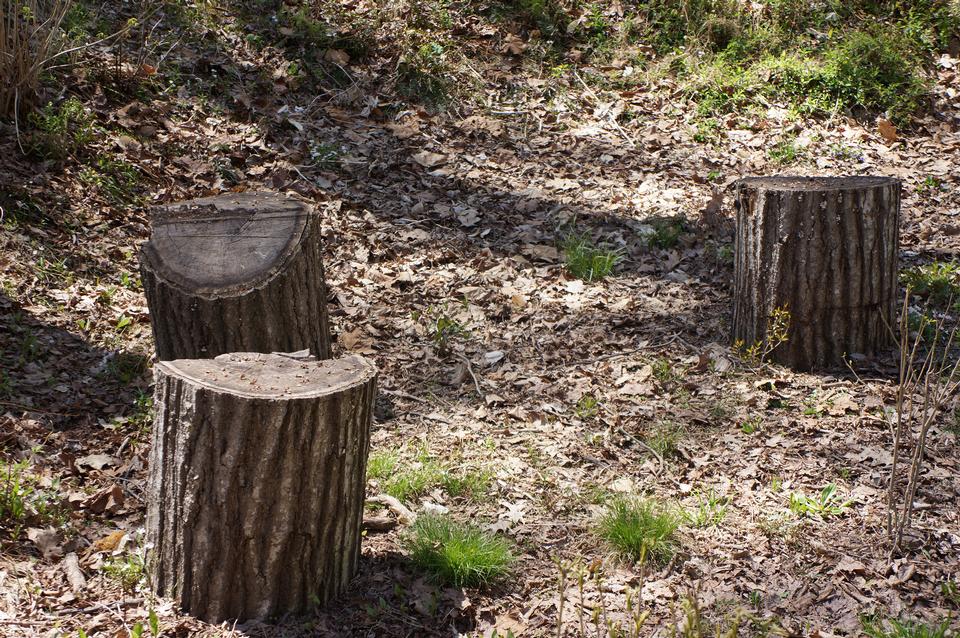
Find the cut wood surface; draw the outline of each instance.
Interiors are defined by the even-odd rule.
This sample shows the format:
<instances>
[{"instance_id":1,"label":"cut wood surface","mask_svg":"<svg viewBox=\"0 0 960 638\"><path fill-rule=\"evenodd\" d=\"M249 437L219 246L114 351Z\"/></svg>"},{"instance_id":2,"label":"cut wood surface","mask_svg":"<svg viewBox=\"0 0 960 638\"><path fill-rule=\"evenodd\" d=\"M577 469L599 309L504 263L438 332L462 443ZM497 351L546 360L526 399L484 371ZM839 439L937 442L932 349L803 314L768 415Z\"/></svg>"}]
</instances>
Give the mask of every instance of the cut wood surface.
<instances>
[{"instance_id":1,"label":"cut wood surface","mask_svg":"<svg viewBox=\"0 0 960 638\"><path fill-rule=\"evenodd\" d=\"M206 358L229 352L287 352L306 349L319 358L329 357L329 336L319 219L310 204L298 198L267 192L243 192L192 200L158 208L154 213L151 239L140 249L141 273L159 360Z\"/></svg>"},{"instance_id":2,"label":"cut wood surface","mask_svg":"<svg viewBox=\"0 0 960 638\"><path fill-rule=\"evenodd\" d=\"M859 354L872 355L890 343L896 303L899 241L900 181L883 177L783 177L744 178L736 186L737 227L735 245L733 336L747 346L767 340L771 317L779 307L789 312L788 340L773 349L771 359L799 370L843 366L845 357Z\"/></svg>"},{"instance_id":3,"label":"cut wood surface","mask_svg":"<svg viewBox=\"0 0 960 638\"><path fill-rule=\"evenodd\" d=\"M207 360L177 360L156 364L155 418L149 468L147 522L147 541L153 548L149 563L150 583L156 594L174 598L185 611L206 620L262 618L305 611L334 597L346 587L358 567L370 425L375 395L376 368L360 356L324 361L306 361L277 354L234 353Z\"/></svg>"}]
</instances>

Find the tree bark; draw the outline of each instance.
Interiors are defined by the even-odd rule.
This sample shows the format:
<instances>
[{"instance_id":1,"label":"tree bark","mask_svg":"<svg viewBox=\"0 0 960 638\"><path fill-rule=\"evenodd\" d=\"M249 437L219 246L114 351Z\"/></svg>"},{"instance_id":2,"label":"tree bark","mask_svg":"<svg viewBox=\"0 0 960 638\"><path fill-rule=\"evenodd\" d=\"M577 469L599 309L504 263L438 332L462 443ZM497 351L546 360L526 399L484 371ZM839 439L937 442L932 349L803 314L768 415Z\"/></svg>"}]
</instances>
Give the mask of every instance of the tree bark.
<instances>
[{"instance_id":1,"label":"tree bark","mask_svg":"<svg viewBox=\"0 0 960 638\"><path fill-rule=\"evenodd\" d=\"M184 610L211 623L231 619L261 619L280 614L302 612L331 600L346 587L358 568L370 427L376 388L376 368L360 356L321 361L275 354L233 353L212 359L166 361L156 364L155 416L149 465L147 518L148 572L151 586L158 595L174 598Z\"/></svg>"},{"instance_id":2,"label":"tree bark","mask_svg":"<svg viewBox=\"0 0 960 638\"><path fill-rule=\"evenodd\" d=\"M226 194L169 205L154 212L152 236L140 251L141 273L159 360L209 358L228 352L290 352L306 349L321 360L330 357L330 346L319 217L305 201L274 193L247 192Z\"/></svg>"},{"instance_id":3,"label":"tree bark","mask_svg":"<svg viewBox=\"0 0 960 638\"><path fill-rule=\"evenodd\" d=\"M737 183L733 329L734 338L749 346L756 343L768 343L768 330L775 309L784 308L789 314L787 341L777 346L770 355L772 360L801 371L845 365L843 360L853 354L872 355L890 343L895 319L898 273L900 180L880 177L773 177L744 179Z\"/></svg>"}]
</instances>

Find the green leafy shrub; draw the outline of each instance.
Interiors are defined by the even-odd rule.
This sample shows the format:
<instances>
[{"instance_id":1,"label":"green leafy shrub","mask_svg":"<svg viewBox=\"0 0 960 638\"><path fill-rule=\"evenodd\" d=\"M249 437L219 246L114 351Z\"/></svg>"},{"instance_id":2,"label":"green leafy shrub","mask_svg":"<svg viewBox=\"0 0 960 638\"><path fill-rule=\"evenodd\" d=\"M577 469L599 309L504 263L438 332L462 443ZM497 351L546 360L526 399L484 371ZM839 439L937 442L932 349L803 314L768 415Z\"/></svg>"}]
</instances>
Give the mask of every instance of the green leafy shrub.
<instances>
[{"instance_id":1,"label":"green leafy shrub","mask_svg":"<svg viewBox=\"0 0 960 638\"><path fill-rule=\"evenodd\" d=\"M871 112L887 112L895 122L907 122L913 114L920 110L929 90L928 81L917 71L923 67L920 58L905 39L891 31L855 31L847 35L825 52L825 64L819 76L822 88L839 102L848 107L860 107Z\"/></svg>"},{"instance_id":2,"label":"green leafy shrub","mask_svg":"<svg viewBox=\"0 0 960 638\"><path fill-rule=\"evenodd\" d=\"M419 517L403 541L413 563L429 573L440 582L458 587L479 587L493 582L507 575L514 560L509 541L489 533L476 526L459 523L446 516L427 514Z\"/></svg>"}]
</instances>

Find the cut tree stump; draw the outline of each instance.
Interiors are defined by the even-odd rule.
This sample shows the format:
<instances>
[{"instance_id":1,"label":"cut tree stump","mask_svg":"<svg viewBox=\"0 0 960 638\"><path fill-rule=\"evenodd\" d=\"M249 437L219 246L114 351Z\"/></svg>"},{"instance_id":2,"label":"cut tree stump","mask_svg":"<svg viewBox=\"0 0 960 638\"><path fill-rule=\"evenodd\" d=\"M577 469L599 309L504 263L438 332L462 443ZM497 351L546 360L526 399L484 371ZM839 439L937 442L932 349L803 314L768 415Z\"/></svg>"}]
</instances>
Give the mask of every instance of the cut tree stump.
<instances>
[{"instance_id":1,"label":"cut tree stump","mask_svg":"<svg viewBox=\"0 0 960 638\"><path fill-rule=\"evenodd\" d=\"M151 238L140 251L141 273L159 360L210 358L227 352L291 352L306 349L321 360L331 356L319 220L311 205L299 199L268 192L231 193L179 203L155 209Z\"/></svg>"},{"instance_id":2,"label":"cut tree stump","mask_svg":"<svg viewBox=\"0 0 960 638\"><path fill-rule=\"evenodd\" d=\"M175 599L183 610L212 623L230 619L262 619L280 614L302 612L327 602L345 588L358 569L370 427L376 390L376 367L360 356L318 361L277 354L232 353L205 360L160 361L156 366L155 416L148 475L147 542L152 548L147 567L151 586L157 594Z\"/></svg>"},{"instance_id":3,"label":"cut tree stump","mask_svg":"<svg viewBox=\"0 0 960 638\"><path fill-rule=\"evenodd\" d=\"M747 345L767 342L767 332L775 309L783 308L789 313L788 340L775 347L769 358L799 371L844 365L844 358L856 354L871 355L891 343L890 327L895 325L898 276L900 181L891 177L764 177L739 180L736 191L737 226L735 244L733 337Z\"/></svg>"}]
</instances>

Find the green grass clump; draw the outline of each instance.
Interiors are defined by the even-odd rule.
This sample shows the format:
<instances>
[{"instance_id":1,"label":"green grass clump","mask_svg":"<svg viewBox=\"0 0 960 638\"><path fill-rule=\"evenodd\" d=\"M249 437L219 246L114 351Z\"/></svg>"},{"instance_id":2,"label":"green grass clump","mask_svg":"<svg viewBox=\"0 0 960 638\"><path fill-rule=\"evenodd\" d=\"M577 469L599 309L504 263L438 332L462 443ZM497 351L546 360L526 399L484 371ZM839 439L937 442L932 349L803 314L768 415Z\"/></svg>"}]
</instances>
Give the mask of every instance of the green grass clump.
<instances>
[{"instance_id":1,"label":"green grass clump","mask_svg":"<svg viewBox=\"0 0 960 638\"><path fill-rule=\"evenodd\" d=\"M649 560L656 563L665 563L672 557L677 547L677 542L674 535L681 522L677 513L657 501L651 499L619 497L609 504L607 511L599 521L597 531L599 536L607 542L620 554L634 561L643 562Z\"/></svg>"},{"instance_id":2,"label":"green grass clump","mask_svg":"<svg viewBox=\"0 0 960 638\"><path fill-rule=\"evenodd\" d=\"M36 526L63 523L66 519L66 512L62 506L56 483L48 488L42 487L38 479L29 473L27 460L14 463L5 463L0 466L0 529L8 532L12 537L16 538L25 524Z\"/></svg>"},{"instance_id":3,"label":"green grass clump","mask_svg":"<svg viewBox=\"0 0 960 638\"><path fill-rule=\"evenodd\" d=\"M928 625L918 621L891 619L885 621L871 618L862 619L863 633L871 638L954 638L958 635L956 631L951 631L951 619L945 619L942 623L934 625Z\"/></svg>"},{"instance_id":4,"label":"green grass clump","mask_svg":"<svg viewBox=\"0 0 960 638\"><path fill-rule=\"evenodd\" d=\"M489 471L457 468L452 468L433 457L426 450L422 450L410 461L404 461L398 449L371 453L367 466L367 478L378 481L380 492L393 496L401 501L406 501L424 494L437 487L441 488L449 495L455 497L481 498L489 489L492 477Z\"/></svg>"},{"instance_id":5,"label":"green grass clump","mask_svg":"<svg viewBox=\"0 0 960 638\"><path fill-rule=\"evenodd\" d=\"M712 487L709 491L698 494L696 509L685 511L684 516L687 523L694 527L699 528L718 526L725 517L730 501L730 497L718 495Z\"/></svg>"},{"instance_id":6,"label":"green grass clump","mask_svg":"<svg viewBox=\"0 0 960 638\"><path fill-rule=\"evenodd\" d=\"M916 294L927 297L931 304L942 307L951 303L960 305L960 263L953 261L936 261L908 270L901 275L901 282Z\"/></svg>"},{"instance_id":7,"label":"green grass clump","mask_svg":"<svg viewBox=\"0 0 960 638\"><path fill-rule=\"evenodd\" d=\"M644 438L644 442L659 455L663 458L671 457L677 454L678 450L678 446L682 437L683 429L679 426L669 421L665 421L660 423L647 434Z\"/></svg>"},{"instance_id":8,"label":"green grass clump","mask_svg":"<svg viewBox=\"0 0 960 638\"><path fill-rule=\"evenodd\" d=\"M448 516L420 515L404 542L412 561L442 583L458 587L478 587L488 584L508 574L514 559L509 542L472 525L458 523Z\"/></svg>"},{"instance_id":9,"label":"green grass clump","mask_svg":"<svg viewBox=\"0 0 960 638\"><path fill-rule=\"evenodd\" d=\"M674 216L672 217L659 217L646 220L646 223L653 227L653 232L647 236L647 241L650 246L662 249L670 249L676 246L685 229L685 219L681 216Z\"/></svg>"},{"instance_id":10,"label":"green grass clump","mask_svg":"<svg viewBox=\"0 0 960 638\"><path fill-rule=\"evenodd\" d=\"M589 282L598 281L611 274L616 265L622 260L622 252L611 247L595 245L588 234L575 234L567 237L562 244L562 248L565 258L567 270L571 275Z\"/></svg>"}]
</instances>

